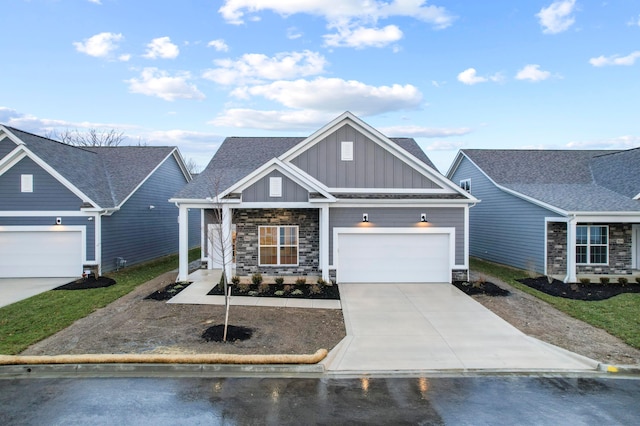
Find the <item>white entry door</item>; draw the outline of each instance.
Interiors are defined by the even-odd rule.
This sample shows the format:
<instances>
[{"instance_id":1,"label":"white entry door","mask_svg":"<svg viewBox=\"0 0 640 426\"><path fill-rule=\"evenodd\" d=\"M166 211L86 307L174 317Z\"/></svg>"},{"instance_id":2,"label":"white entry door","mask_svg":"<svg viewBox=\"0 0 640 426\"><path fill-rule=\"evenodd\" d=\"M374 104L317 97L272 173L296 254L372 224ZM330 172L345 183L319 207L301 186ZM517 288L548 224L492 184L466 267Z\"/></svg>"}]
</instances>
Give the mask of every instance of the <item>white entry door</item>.
<instances>
[{"instance_id":1,"label":"white entry door","mask_svg":"<svg viewBox=\"0 0 640 426\"><path fill-rule=\"evenodd\" d=\"M398 231L392 228L387 228L354 233L338 233L337 244L338 263L337 268L337 280L341 283L386 283L390 282L401 283L435 283L450 282L453 262L453 236L451 232L439 232L433 228L430 233L419 233L413 228L401 228L408 231Z\"/></svg>"}]
</instances>

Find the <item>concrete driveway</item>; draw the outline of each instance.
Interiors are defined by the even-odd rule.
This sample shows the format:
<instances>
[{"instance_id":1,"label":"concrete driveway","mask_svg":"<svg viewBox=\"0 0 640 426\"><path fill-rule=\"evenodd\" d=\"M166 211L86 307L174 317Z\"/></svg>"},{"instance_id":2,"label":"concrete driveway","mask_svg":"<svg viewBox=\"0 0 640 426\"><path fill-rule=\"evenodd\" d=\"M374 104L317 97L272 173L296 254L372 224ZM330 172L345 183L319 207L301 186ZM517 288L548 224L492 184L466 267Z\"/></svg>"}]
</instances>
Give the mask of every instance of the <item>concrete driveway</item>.
<instances>
[{"instance_id":1,"label":"concrete driveway","mask_svg":"<svg viewBox=\"0 0 640 426\"><path fill-rule=\"evenodd\" d=\"M2 307L47 291L75 280L78 277L70 278L0 278L0 307Z\"/></svg>"},{"instance_id":2,"label":"concrete driveway","mask_svg":"<svg viewBox=\"0 0 640 426\"><path fill-rule=\"evenodd\" d=\"M340 288L341 300L347 333L347 337L333 349L324 363L327 370L337 372L369 372L431 370L439 370L562 371L577 371L594 370L599 366L597 362L527 336L450 284L342 284Z\"/></svg>"}]
</instances>

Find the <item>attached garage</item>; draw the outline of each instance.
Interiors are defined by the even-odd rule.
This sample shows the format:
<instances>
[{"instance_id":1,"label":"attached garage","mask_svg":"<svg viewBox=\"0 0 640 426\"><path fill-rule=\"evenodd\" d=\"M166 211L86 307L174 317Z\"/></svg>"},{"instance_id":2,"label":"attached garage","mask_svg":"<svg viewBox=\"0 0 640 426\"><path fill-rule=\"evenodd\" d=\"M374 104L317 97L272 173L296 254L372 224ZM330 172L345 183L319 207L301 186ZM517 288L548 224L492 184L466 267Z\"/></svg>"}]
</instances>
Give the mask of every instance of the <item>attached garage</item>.
<instances>
[{"instance_id":1,"label":"attached garage","mask_svg":"<svg viewBox=\"0 0 640 426\"><path fill-rule=\"evenodd\" d=\"M454 228L335 228L334 232L334 262L337 258L337 280L341 283L356 283L360 282L371 283L435 283L450 282L454 257Z\"/></svg>"},{"instance_id":2,"label":"attached garage","mask_svg":"<svg viewBox=\"0 0 640 426\"><path fill-rule=\"evenodd\" d=\"M44 227L33 226L29 227L0 227L0 278L37 277L79 277L82 273L84 246L84 228L64 226Z\"/></svg>"}]
</instances>

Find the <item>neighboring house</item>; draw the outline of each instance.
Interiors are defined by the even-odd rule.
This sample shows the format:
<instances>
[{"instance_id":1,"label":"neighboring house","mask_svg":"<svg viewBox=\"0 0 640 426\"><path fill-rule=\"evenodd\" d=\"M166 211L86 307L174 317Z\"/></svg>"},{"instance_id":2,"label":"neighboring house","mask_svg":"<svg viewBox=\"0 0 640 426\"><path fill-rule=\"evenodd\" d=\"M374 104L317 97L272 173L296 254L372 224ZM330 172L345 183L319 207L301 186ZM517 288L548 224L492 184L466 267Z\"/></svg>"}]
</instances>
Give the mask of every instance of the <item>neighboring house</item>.
<instances>
[{"instance_id":1,"label":"neighboring house","mask_svg":"<svg viewBox=\"0 0 640 426\"><path fill-rule=\"evenodd\" d=\"M409 138L388 138L347 111L308 137L231 137L226 139L204 171L172 199L180 206L181 235L186 235L188 208L202 209L203 233L203 258L211 269L222 267L218 247L226 249L227 273L245 276L258 272L269 275L318 276L343 282L449 282L453 279L466 279L468 268L468 240L467 225L469 206L478 201L440 174L414 140ZM179 279L186 279L187 269L185 239L181 240ZM215 231L221 222L224 239Z\"/></svg>"},{"instance_id":2,"label":"neighboring house","mask_svg":"<svg viewBox=\"0 0 640 426\"><path fill-rule=\"evenodd\" d=\"M558 276L566 282L576 282L578 275L602 274L627 275L640 267L640 148L622 151L555 150L494 150L466 149L459 152L446 175L483 202L471 211L470 224L470 254L480 258L552 276Z\"/></svg>"},{"instance_id":3,"label":"neighboring house","mask_svg":"<svg viewBox=\"0 0 640 426\"><path fill-rule=\"evenodd\" d=\"M0 125L0 277L79 277L86 269L102 273L176 252L178 245L178 209L167 200L192 179L176 147L75 147L8 127ZM195 246L199 245L199 221L193 220L189 229Z\"/></svg>"}]
</instances>

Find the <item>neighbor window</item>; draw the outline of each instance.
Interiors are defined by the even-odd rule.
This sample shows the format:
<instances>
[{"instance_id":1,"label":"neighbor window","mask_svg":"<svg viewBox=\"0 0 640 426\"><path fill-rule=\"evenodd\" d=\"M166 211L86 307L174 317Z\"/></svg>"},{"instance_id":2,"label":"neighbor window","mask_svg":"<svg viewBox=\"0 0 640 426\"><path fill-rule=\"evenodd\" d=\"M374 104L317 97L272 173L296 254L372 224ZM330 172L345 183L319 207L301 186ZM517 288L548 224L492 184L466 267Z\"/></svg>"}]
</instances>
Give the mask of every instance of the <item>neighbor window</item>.
<instances>
[{"instance_id":1,"label":"neighbor window","mask_svg":"<svg viewBox=\"0 0 640 426\"><path fill-rule=\"evenodd\" d=\"M466 191L469 192L471 191L471 179L463 179L465 180L460 180L460 187Z\"/></svg>"},{"instance_id":2,"label":"neighbor window","mask_svg":"<svg viewBox=\"0 0 640 426\"><path fill-rule=\"evenodd\" d=\"M282 177L270 177L269 180L269 196L272 197L282 197Z\"/></svg>"},{"instance_id":3,"label":"neighbor window","mask_svg":"<svg viewBox=\"0 0 640 426\"><path fill-rule=\"evenodd\" d=\"M581 225L576 227L576 262L579 264L608 264L608 226L585 226Z\"/></svg>"},{"instance_id":4,"label":"neighbor window","mask_svg":"<svg viewBox=\"0 0 640 426\"><path fill-rule=\"evenodd\" d=\"M344 161L353 161L353 142L351 141L342 141L341 144L341 160Z\"/></svg>"},{"instance_id":5,"label":"neighbor window","mask_svg":"<svg viewBox=\"0 0 640 426\"><path fill-rule=\"evenodd\" d=\"M259 265L298 265L298 226L259 226Z\"/></svg>"},{"instance_id":6,"label":"neighbor window","mask_svg":"<svg viewBox=\"0 0 640 426\"><path fill-rule=\"evenodd\" d=\"M33 192L33 175L29 174L22 174L21 177L21 192Z\"/></svg>"}]
</instances>

